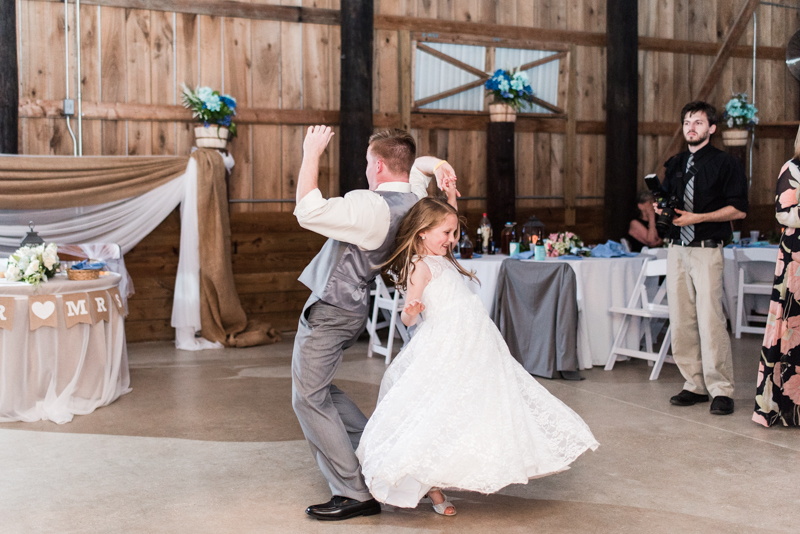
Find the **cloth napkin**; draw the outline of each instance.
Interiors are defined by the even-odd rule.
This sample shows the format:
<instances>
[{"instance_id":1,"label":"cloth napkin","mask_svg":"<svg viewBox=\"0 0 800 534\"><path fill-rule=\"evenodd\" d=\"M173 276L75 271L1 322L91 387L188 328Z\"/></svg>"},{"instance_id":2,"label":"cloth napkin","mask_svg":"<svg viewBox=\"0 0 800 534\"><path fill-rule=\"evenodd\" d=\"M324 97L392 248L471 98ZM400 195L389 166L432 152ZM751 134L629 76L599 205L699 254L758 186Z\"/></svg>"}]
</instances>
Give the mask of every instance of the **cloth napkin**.
<instances>
[{"instance_id":1,"label":"cloth napkin","mask_svg":"<svg viewBox=\"0 0 800 534\"><path fill-rule=\"evenodd\" d=\"M597 258L629 257L637 256L637 254L626 252L621 244L612 240L608 240L605 244L601 244L592 249L591 256Z\"/></svg>"},{"instance_id":2,"label":"cloth napkin","mask_svg":"<svg viewBox=\"0 0 800 534\"><path fill-rule=\"evenodd\" d=\"M482 257L482 255L481 254L473 253L471 260L472 259L478 259ZM461 254L459 253L454 253L454 258L459 259L461 259Z\"/></svg>"},{"instance_id":3,"label":"cloth napkin","mask_svg":"<svg viewBox=\"0 0 800 534\"><path fill-rule=\"evenodd\" d=\"M518 259L523 260L532 258L534 254L534 251L530 251L518 252L510 256L511 259Z\"/></svg>"},{"instance_id":4,"label":"cloth napkin","mask_svg":"<svg viewBox=\"0 0 800 534\"><path fill-rule=\"evenodd\" d=\"M87 259L77 263L72 266L72 270L100 270L104 269L107 265L105 261L99 261L91 262Z\"/></svg>"}]
</instances>

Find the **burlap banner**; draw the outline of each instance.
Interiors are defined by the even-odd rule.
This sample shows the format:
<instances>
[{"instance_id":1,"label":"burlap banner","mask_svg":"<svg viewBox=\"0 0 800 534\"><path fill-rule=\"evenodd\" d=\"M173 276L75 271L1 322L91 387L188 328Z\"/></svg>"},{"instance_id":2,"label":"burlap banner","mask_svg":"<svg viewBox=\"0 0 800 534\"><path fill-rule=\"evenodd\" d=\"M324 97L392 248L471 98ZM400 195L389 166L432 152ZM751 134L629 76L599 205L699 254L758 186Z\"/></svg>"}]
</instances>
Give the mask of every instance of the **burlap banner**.
<instances>
[{"instance_id":1,"label":"burlap banner","mask_svg":"<svg viewBox=\"0 0 800 534\"><path fill-rule=\"evenodd\" d=\"M33 296L29 297L29 307L30 329L32 331L44 326L57 328L56 297L53 295L44 295L40 296Z\"/></svg>"},{"instance_id":2,"label":"burlap banner","mask_svg":"<svg viewBox=\"0 0 800 534\"><path fill-rule=\"evenodd\" d=\"M67 329L71 328L75 325L80 323L89 324L93 324L90 308L89 295L85 293L62 294L62 309Z\"/></svg>"},{"instance_id":3,"label":"burlap banner","mask_svg":"<svg viewBox=\"0 0 800 534\"><path fill-rule=\"evenodd\" d=\"M15 306L15 297L0 297L0 329L13 330Z\"/></svg>"},{"instance_id":4,"label":"burlap banner","mask_svg":"<svg viewBox=\"0 0 800 534\"><path fill-rule=\"evenodd\" d=\"M111 299L116 306L117 310L120 315L124 317L127 315L123 301L120 293L118 287L113 287L108 290Z\"/></svg>"},{"instance_id":5,"label":"burlap banner","mask_svg":"<svg viewBox=\"0 0 800 534\"><path fill-rule=\"evenodd\" d=\"M110 314L109 307L111 304L109 301L108 293L105 289L99 291L89 292L88 294L91 306L94 323L102 321L110 322Z\"/></svg>"}]
</instances>

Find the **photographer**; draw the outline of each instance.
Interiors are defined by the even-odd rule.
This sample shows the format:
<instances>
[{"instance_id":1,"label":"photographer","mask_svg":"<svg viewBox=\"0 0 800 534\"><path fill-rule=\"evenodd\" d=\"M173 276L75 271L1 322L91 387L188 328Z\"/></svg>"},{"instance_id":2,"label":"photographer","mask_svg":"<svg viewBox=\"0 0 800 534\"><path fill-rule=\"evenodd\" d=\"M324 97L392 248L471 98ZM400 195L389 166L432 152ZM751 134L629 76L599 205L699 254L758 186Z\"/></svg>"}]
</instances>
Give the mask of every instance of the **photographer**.
<instances>
[{"instance_id":1,"label":"photographer","mask_svg":"<svg viewBox=\"0 0 800 534\"><path fill-rule=\"evenodd\" d=\"M732 156L710 145L710 136L716 132L716 109L708 103L697 101L687 104L682 111L683 133L689 149L671 158L665 165L665 179L662 187L665 195L672 198L665 203L676 205L666 240L669 244L667 280L670 321L673 333L672 346L674 359L685 380L683 391L669 399L673 405L688 406L714 398L710 410L713 415L733 414L734 406L732 398L734 387L731 346L722 305L723 291L723 244L731 235L731 221L744 218L748 209L747 180L742 164ZM655 205L660 222L664 221L661 210ZM667 216L671 215L668 207L662 213Z\"/></svg>"}]
</instances>

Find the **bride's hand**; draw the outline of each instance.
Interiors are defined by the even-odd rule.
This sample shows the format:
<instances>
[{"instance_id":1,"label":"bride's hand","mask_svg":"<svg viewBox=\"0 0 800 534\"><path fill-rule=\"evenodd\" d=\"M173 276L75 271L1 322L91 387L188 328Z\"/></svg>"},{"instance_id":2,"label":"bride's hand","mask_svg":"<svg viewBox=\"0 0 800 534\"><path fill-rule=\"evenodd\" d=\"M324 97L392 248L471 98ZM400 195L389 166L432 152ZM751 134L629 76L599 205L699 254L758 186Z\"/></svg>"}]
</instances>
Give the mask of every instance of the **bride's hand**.
<instances>
[{"instance_id":1,"label":"bride's hand","mask_svg":"<svg viewBox=\"0 0 800 534\"><path fill-rule=\"evenodd\" d=\"M406 303L403 309L403 312L410 316L415 316L424 311L425 307L423 303L419 299L415 299Z\"/></svg>"}]
</instances>

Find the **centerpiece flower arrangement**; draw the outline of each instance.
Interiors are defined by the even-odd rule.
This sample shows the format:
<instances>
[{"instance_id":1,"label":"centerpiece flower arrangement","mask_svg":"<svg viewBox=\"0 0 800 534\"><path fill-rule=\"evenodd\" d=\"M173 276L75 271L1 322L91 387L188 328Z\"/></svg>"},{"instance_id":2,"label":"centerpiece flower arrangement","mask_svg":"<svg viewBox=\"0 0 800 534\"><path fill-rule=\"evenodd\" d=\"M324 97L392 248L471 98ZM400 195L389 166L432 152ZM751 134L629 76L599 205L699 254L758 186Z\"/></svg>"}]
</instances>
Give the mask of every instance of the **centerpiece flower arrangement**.
<instances>
[{"instance_id":1,"label":"centerpiece flower arrangement","mask_svg":"<svg viewBox=\"0 0 800 534\"><path fill-rule=\"evenodd\" d=\"M228 132L235 138L237 134L236 126L232 121L232 117L236 115L236 100L229 95L220 93L208 87L198 87L193 90L182 84L182 99L184 107L192 110L194 118L203 123L204 130L198 126L195 130L199 147L208 146L218 148L224 148L228 139ZM208 139L209 137L214 138L218 141L225 141L225 143L211 142L213 143L201 142L201 139Z\"/></svg>"},{"instance_id":2,"label":"centerpiece flower arrangement","mask_svg":"<svg viewBox=\"0 0 800 534\"><path fill-rule=\"evenodd\" d=\"M9 282L22 281L30 284L37 285L42 281L47 282L47 280L55 275L60 263L57 253L57 245L52 243L33 246L23 246L10 255L5 276Z\"/></svg>"},{"instance_id":3,"label":"centerpiece flower arrangement","mask_svg":"<svg viewBox=\"0 0 800 534\"><path fill-rule=\"evenodd\" d=\"M524 102L532 102L533 91L530 85L527 73L523 71L507 70L499 69L483 84L488 94L493 96L495 104L505 104L511 106L518 113Z\"/></svg>"},{"instance_id":4,"label":"centerpiece flower arrangement","mask_svg":"<svg viewBox=\"0 0 800 534\"><path fill-rule=\"evenodd\" d=\"M752 104L748 103L748 98L746 93L737 93L727 103L722 117L729 129L744 129L751 130L759 121L756 115L758 111L756 107Z\"/></svg>"},{"instance_id":5,"label":"centerpiece flower arrangement","mask_svg":"<svg viewBox=\"0 0 800 534\"><path fill-rule=\"evenodd\" d=\"M586 250L582 241L576 234L569 232L551 233L545 241L545 252L548 257L557 257L570 254L575 255L586 255Z\"/></svg>"}]
</instances>

